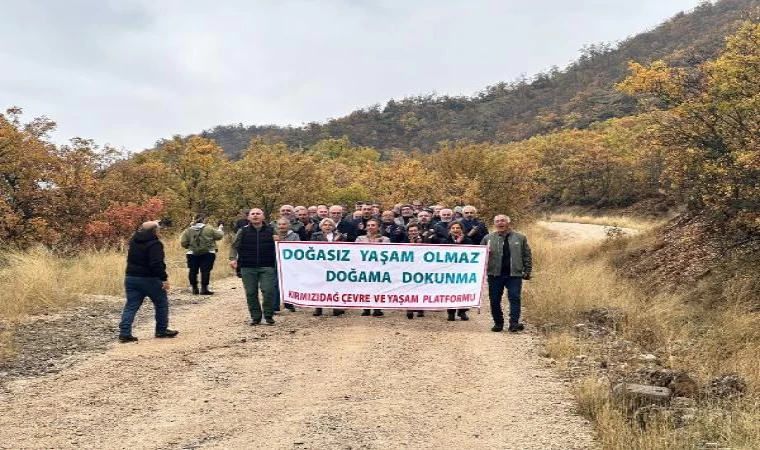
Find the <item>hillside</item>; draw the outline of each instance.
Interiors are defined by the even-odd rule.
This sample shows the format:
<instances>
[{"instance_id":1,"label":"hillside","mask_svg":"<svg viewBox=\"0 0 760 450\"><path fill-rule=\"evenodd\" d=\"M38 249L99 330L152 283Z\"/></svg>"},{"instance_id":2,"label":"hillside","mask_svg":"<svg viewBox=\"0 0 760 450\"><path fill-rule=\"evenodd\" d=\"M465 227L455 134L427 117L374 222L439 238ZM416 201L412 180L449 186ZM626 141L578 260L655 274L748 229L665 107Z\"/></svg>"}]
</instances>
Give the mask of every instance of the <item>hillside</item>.
<instances>
[{"instance_id":1,"label":"hillside","mask_svg":"<svg viewBox=\"0 0 760 450\"><path fill-rule=\"evenodd\" d=\"M692 66L716 56L726 36L736 31L741 21L760 15L760 0L721 0L714 4L706 2L689 12L676 15L654 29L629 38L621 42L596 44L585 47L580 58L563 70L556 68L531 78L497 83L470 97L424 96L388 101L385 106L376 105L357 110L346 116L321 123L314 122L302 127L223 125L201 132L201 136L213 139L231 156L238 157L253 136L262 136L271 141L282 141L292 148L307 147L324 138L347 136L354 144L382 149L418 149L428 152L436 148L439 142L449 140L504 143L521 140L531 136L565 128L583 129L593 122L633 114L636 110L636 100L615 90L614 85L625 77L629 60L647 63L661 59L674 66Z\"/></svg>"}]
</instances>

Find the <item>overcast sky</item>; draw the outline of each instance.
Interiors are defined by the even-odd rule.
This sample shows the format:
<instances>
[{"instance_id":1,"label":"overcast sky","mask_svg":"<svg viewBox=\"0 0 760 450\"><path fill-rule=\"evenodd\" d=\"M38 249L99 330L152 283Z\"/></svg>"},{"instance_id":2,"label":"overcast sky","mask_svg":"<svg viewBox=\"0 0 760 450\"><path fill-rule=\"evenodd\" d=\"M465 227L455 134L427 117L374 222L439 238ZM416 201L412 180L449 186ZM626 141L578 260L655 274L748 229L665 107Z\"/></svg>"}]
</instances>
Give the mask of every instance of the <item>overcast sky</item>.
<instances>
[{"instance_id":1,"label":"overcast sky","mask_svg":"<svg viewBox=\"0 0 760 450\"><path fill-rule=\"evenodd\" d=\"M471 95L488 85L545 70L554 65L565 67L585 44L619 40L651 28L680 11L695 8L699 0L310 0L215 0L0 0L0 107L21 106L29 119L44 114L59 123L53 139L60 144L77 135L136 152L150 146L160 138L199 132L216 125L237 123L295 125L342 116L361 107L419 94Z\"/></svg>"}]
</instances>

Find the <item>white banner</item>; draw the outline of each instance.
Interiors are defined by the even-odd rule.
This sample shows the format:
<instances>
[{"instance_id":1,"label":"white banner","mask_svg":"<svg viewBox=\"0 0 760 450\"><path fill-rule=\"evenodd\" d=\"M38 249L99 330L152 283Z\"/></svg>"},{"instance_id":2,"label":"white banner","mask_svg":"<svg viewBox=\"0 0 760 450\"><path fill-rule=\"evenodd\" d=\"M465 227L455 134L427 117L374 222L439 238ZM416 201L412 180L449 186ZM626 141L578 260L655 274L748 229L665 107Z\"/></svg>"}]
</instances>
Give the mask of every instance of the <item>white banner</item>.
<instances>
[{"instance_id":1,"label":"white banner","mask_svg":"<svg viewBox=\"0 0 760 450\"><path fill-rule=\"evenodd\" d=\"M470 245L386 244L277 241L278 274L282 301L305 307L398 309L436 309L480 307L487 259L487 246Z\"/></svg>"}]
</instances>

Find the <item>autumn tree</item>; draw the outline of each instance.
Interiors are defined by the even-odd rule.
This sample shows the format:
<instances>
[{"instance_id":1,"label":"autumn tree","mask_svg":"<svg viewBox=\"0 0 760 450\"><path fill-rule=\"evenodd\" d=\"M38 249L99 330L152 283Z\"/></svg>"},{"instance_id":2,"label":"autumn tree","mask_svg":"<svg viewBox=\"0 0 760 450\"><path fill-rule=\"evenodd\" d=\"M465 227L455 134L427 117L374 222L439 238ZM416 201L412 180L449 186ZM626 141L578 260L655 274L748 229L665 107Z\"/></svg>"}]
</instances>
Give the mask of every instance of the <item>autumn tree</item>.
<instances>
[{"instance_id":1,"label":"autumn tree","mask_svg":"<svg viewBox=\"0 0 760 450\"><path fill-rule=\"evenodd\" d=\"M692 210L706 210L760 231L760 188L757 181L760 177L760 85L757 81L760 77L760 24L745 23L739 32L726 40L726 47L717 59L704 63L691 72L672 68L659 61L648 66L631 63L631 75L618 86L625 92L638 95L650 106L664 111L651 143L663 147L667 158L666 180L672 193L685 200Z\"/></svg>"},{"instance_id":2,"label":"autumn tree","mask_svg":"<svg viewBox=\"0 0 760 450\"><path fill-rule=\"evenodd\" d=\"M189 219L195 213L201 213L210 214L223 212L223 206L220 199L222 193L220 183L216 177L221 175L220 169L224 166L226 158L221 149L214 141L196 136L186 138L176 137L166 142L152 155L153 159L160 161L168 168L169 177L166 182L170 189L162 195L168 202L167 209L170 214L178 218ZM161 166L155 166L152 170L160 170Z\"/></svg>"},{"instance_id":3,"label":"autumn tree","mask_svg":"<svg viewBox=\"0 0 760 450\"><path fill-rule=\"evenodd\" d=\"M60 238L49 226L49 209L51 202L51 189L54 185L53 175L58 167L53 145L46 141L48 133L55 128L55 123L43 117L25 124L21 122L22 110L18 108L10 108L4 114L0 114L0 245L8 245L25 246L35 242L52 244Z\"/></svg>"},{"instance_id":4,"label":"autumn tree","mask_svg":"<svg viewBox=\"0 0 760 450\"><path fill-rule=\"evenodd\" d=\"M323 200L328 181L322 169L313 157L302 151L290 151L284 143L266 144L262 138L253 138L249 144L241 159L230 164L226 177L226 195L235 209L257 207L263 210L267 218L271 218L272 214L282 203L301 204L309 204Z\"/></svg>"}]
</instances>

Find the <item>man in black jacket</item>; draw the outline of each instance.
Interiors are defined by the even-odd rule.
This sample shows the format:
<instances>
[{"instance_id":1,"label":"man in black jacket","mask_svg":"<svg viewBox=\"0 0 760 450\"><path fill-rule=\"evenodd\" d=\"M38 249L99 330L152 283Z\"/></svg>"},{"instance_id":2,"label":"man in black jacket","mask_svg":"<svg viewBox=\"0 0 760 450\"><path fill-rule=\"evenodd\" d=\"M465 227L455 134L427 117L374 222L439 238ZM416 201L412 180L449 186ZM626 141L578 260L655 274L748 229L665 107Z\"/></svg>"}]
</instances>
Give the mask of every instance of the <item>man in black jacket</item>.
<instances>
[{"instance_id":1,"label":"man in black jacket","mask_svg":"<svg viewBox=\"0 0 760 450\"><path fill-rule=\"evenodd\" d=\"M352 219L343 217L343 207L339 205L334 205L329 208L329 215L336 225L335 227L337 231L346 236L346 242L354 242L358 235L358 230Z\"/></svg>"},{"instance_id":2,"label":"man in black jacket","mask_svg":"<svg viewBox=\"0 0 760 450\"><path fill-rule=\"evenodd\" d=\"M465 234L475 243L479 243L488 233L488 228L486 224L478 219L477 218L477 210L474 206L468 205L462 208L463 217L460 221L464 229Z\"/></svg>"},{"instance_id":3,"label":"man in black jacket","mask_svg":"<svg viewBox=\"0 0 760 450\"><path fill-rule=\"evenodd\" d=\"M392 243L402 243L407 242L406 234L406 230L395 222L393 212L389 210L382 212L380 228L382 235L388 237Z\"/></svg>"},{"instance_id":4,"label":"man in black jacket","mask_svg":"<svg viewBox=\"0 0 760 450\"><path fill-rule=\"evenodd\" d=\"M437 238L436 230L431 221L432 219L432 212L425 210L423 210L418 213L417 219L419 232L423 243L430 243L434 244L438 243L442 243L443 241L439 242Z\"/></svg>"},{"instance_id":5,"label":"man in black jacket","mask_svg":"<svg viewBox=\"0 0 760 450\"><path fill-rule=\"evenodd\" d=\"M129 243L125 281L126 301L119 326L120 330L119 341L123 343L138 341L137 337L132 335L132 327L135 316L146 296L150 298L154 305L156 322L155 331L155 338L172 338L178 335L177 331L168 329L168 303L167 292L169 288L168 277L164 260L164 247L158 236L159 223L155 221L144 222L139 230L134 234Z\"/></svg>"},{"instance_id":6,"label":"man in black jacket","mask_svg":"<svg viewBox=\"0 0 760 450\"><path fill-rule=\"evenodd\" d=\"M249 224L238 231L231 246L229 259L231 267L237 270L239 266L244 287L252 325L258 325L262 319L262 308L264 319L270 326L275 323L273 316L274 312L273 296L275 269L275 252L274 229L264 223L264 214L261 209L253 208L248 215ZM260 288L263 298L260 304L259 295Z\"/></svg>"}]
</instances>

